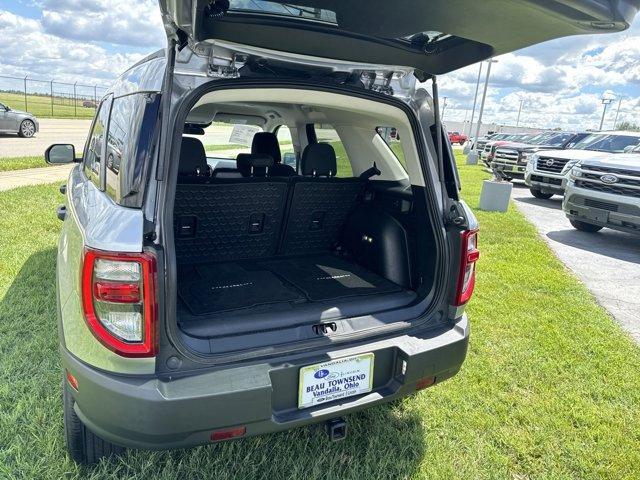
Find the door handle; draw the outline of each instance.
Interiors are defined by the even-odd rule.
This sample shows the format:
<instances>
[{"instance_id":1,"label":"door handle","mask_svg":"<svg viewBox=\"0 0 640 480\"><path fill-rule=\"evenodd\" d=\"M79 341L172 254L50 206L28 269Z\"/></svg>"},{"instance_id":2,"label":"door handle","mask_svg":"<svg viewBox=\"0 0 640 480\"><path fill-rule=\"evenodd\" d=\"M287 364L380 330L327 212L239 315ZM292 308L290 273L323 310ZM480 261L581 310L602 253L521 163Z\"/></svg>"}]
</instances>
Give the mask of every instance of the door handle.
<instances>
[{"instance_id":1,"label":"door handle","mask_svg":"<svg viewBox=\"0 0 640 480\"><path fill-rule=\"evenodd\" d=\"M67 211L67 210L65 205L61 205L57 207L56 213L59 220L64 221L66 217Z\"/></svg>"}]
</instances>

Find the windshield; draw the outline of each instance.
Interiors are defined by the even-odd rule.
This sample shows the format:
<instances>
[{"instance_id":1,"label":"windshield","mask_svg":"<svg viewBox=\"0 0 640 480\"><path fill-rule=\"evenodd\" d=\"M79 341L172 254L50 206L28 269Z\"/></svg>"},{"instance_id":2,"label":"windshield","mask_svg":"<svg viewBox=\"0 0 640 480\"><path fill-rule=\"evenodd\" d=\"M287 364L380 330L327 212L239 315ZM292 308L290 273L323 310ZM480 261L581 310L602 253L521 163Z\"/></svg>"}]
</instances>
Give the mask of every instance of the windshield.
<instances>
[{"instance_id":1,"label":"windshield","mask_svg":"<svg viewBox=\"0 0 640 480\"><path fill-rule=\"evenodd\" d=\"M313 20L335 24L337 24L336 13L327 9L315 8L287 3L281 3L273 1L263 0L230 0L229 11L253 13L270 14L306 20Z\"/></svg>"},{"instance_id":2,"label":"windshield","mask_svg":"<svg viewBox=\"0 0 640 480\"><path fill-rule=\"evenodd\" d=\"M571 133L563 133L561 134L552 135L552 136L545 140L545 145L556 147L562 146L575 135Z\"/></svg>"},{"instance_id":3,"label":"windshield","mask_svg":"<svg viewBox=\"0 0 640 480\"><path fill-rule=\"evenodd\" d=\"M626 147L632 146L636 146L640 144L640 136L609 134L591 134L575 144L570 148L580 150L598 151L612 153L622 153Z\"/></svg>"}]
</instances>

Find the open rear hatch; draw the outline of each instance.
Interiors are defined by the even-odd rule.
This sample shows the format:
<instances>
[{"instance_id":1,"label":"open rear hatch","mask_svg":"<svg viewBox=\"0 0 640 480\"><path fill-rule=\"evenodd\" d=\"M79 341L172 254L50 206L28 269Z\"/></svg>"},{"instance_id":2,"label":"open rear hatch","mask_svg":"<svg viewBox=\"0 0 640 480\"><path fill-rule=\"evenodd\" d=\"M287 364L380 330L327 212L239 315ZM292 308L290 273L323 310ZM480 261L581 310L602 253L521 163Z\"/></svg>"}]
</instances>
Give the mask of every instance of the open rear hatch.
<instances>
[{"instance_id":1,"label":"open rear hatch","mask_svg":"<svg viewBox=\"0 0 640 480\"><path fill-rule=\"evenodd\" d=\"M167 34L181 43L189 42L194 47L199 43L213 40L287 53L291 55L358 63L408 66L428 74L443 74L490 57L563 36L621 31L628 28L640 5L640 0L493 0L489 1L463 0L396 1L370 0L366 2L348 2L337 0L297 0L292 3L262 0L160 0Z\"/></svg>"}]
</instances>

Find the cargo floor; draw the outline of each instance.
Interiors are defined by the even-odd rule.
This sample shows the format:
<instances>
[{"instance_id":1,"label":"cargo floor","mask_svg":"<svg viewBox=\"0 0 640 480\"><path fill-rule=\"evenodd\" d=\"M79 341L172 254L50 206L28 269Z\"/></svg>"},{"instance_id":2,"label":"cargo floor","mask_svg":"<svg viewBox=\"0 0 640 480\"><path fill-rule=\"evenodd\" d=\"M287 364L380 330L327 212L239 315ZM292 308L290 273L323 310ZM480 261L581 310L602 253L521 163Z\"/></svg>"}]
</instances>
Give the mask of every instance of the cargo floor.
<instances>
[{"instance_id":1,"label":"cargo floor","mask_svg":"<svg viewBox=\"0 0 640 480\"><path fill-rule=\"evenodd\" d=\"M246 330L249 324L238 325L239 316L253 318L256 327L265 328L264 319L269 317L269 328L278 328L277 323L290 321L288 313L295 312L295 319L301 322L333 316L361 314L374 311L376 306L396 307L410 302L416 295L344 257L330 254L313 256L279 258L179 267L178 292L179 297L178 314L181 328L193 336L209 336L213 334L231 334Z\"/></svg>"}]
</instances>

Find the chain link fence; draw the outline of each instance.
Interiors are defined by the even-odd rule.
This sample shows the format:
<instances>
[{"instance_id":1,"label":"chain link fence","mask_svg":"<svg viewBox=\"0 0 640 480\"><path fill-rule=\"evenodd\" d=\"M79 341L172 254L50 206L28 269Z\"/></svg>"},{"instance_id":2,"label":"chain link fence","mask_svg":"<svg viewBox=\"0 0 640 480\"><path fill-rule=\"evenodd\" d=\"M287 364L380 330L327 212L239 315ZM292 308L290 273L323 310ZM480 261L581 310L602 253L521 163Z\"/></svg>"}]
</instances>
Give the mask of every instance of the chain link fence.
<instances>
[{"instance_id":1,"label":"chain link fence","mask_svg":"<svg viewBox=\"0 0 640 480\"><path fill-rule=\"evenodd\" d=\"M0 102L14 109L27 111L40 118L92 118L100 100L107 90L107 86L60 82L53 80L44 80L28 77L19 77L0 75Z\"/></svg>"}]
</instances>

